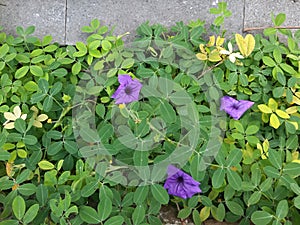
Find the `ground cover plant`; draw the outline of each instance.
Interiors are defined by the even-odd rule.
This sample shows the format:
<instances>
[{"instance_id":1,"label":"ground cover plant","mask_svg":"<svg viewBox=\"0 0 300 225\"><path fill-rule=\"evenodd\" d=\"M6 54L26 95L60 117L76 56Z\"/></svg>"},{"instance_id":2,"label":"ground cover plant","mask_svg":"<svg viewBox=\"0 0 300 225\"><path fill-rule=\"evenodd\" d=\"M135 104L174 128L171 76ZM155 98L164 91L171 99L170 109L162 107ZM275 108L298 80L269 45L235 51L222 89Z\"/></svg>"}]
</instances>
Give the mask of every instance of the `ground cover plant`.
<instances>
[{"instance_id":1,"label":"ground cover plant","mask_svg":"<svg viewBox=\"0 0 300 225\"><path fill-rule=\"evenodd\" d=\"M300 69L299 30L294 33L287 29L275 29L285 21L285 14L273 15L274 26L264 30L263 34L225 37L222 27L226 17L231 15L222 1L210 11L217 16L210 29L200 20L186 24L179 22L170 28L157 24L142 23L137 29L135 40L129 44L122 40L123 36L114 36L106 25L102 27L97 19L81 30L89 35L85 43L79 42L74 46L62 46L53 42L50 35L40 40L32 35L35 27L17 28L17 37L0 33L0 119L2 124L0 138L0 224L106 224L162 224L159 214L162 205L176 205L179 219L190 218L196 224L200 224L210 218L220 221L235 222L242 224L300 224L300 189L299 185L300 167L299 153L300 93L299 87ZM286 42L280 41L279 36L286 36Z\"/></svg>"}]
</instances>

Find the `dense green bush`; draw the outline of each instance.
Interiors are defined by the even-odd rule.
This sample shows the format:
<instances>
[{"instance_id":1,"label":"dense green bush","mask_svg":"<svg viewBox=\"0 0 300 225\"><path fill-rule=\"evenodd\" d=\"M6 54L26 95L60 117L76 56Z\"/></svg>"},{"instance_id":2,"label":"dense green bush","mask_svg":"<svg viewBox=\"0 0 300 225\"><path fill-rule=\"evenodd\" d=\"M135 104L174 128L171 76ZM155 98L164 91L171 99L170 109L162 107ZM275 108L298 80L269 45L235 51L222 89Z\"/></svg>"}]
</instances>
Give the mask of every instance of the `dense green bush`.
<instances>
[{"instance_id":1,"label":"dense green bush","mask_svg":"<svg viewBox=\"0 0 300 225\"><path fill-rule=\"evenodd\" d=\"M300 189L299 185L300 167L299 153L300 97L299 83L300 69L299 30L293 34L288 30L271 28L265 30L263 35L247 35L244 39L240 34L226 40L220 32L225 17L231 15L223 2L210 12L219 15L211 27L216 36L211 36L208 42L204 21L193 21L186 25L181 22L169 29L159 24L153 25L145 23L138 27L136 40L129 44L124 44L122 36L114 37L106 26L100 26L99 20L93 20L90 25L81 29L89 35L85 43L79 42L74 46L63 46L52 42L51 36L46 36L41 40L32 36L35 27L17 28L17 37L0 34L0 116L2 124L0 137L0 224L121 224L162 224L158 216L162 205L173 204L179 208L178 217L182 219L191 217L196 225L211 217L219 221L239 222L243 224L300 224ZM170 164L178 166L200 183L201 193L187 199L169 195L163 184L166 177L166 169ZM143 84L138 100L127 104L116 104L112 96L119 86L118 78L125 73ZM227 114L219 108L224 95L240 100L245 100L255 103L241 113L241 117L233 119L232 110ZM280 14L273 18L275 26L279 26L285 21L285 15ZM287 43L281 42L278 35L285 35Z\"/></svg>"}]
</instances>

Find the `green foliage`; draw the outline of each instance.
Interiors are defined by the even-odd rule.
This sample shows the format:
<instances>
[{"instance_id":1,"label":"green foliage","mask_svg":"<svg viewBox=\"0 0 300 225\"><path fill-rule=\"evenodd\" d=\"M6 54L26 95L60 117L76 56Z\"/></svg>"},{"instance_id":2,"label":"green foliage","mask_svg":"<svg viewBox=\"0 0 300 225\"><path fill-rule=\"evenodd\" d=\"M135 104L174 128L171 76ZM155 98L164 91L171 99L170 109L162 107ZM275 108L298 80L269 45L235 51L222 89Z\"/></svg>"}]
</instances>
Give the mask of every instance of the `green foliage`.
<instances>
[{"instance_id":1,"label":"green foliage","mask_svg":"<svg viewBox=\"0 0 300 225\"><path fill-rule=\"evenodd\" d=\"M2 124L0 135L0 224L134 224L162 224L158 217L161 206L167 204L179 206L178 219L192 218L196 225L211 217L219 221L238 222L242 224L298 224L300 220L300 189L299 185L300 167L299 151L300 95L299 87L300 67L299 32L293 34L287 30L273 28L265 30L264 35L246 36L237 35L232 39L225 39L225 43L236 43L244 58L232 60L231 53L222 54L224 39L205 41L207 32L202 21L193 21L186 25L180 21L170 29L158 24L143 23L137 29L137 38L129 47L124 45L123 36L114 36L108 28L95 19L81 30L89 35L85 43L79 42L74 46L63 46L52 42L52 36L46 36L41 40L33 37L34 27L17 28L17 37L0 34L0 117ZM177 164L201 184L202 193L185 200L169 195L162 185L166 175L166 167L170 164ZM117 77L121 74L129 74L143 83L140 101L117 106L111 97L119 85ZM220 99L224 94L255 102L254 106L243 115L240 120L233 120L220 111ZM215 19L213 31L221 25L230 14L225 3L219 3L217 8L211 9L211 13L221 15ZM199 53L199 45L203 47L200 52L210 54L216 49L215 59L195 56ZM275 26L280 26L285 20L284 13L272 18ZM278 32L287 36L287 45L279 40Z\"/></svg>"}]
</instances>

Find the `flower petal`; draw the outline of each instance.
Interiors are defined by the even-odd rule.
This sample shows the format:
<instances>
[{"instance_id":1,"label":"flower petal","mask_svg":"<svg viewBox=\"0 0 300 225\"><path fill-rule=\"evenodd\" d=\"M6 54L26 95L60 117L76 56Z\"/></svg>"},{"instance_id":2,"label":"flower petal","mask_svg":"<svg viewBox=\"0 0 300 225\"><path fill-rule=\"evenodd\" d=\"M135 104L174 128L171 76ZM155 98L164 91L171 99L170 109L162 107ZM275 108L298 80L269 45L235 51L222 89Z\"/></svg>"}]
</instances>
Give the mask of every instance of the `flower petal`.
<instances>
[{"instance_id":1,"label":"flower petal","mask_svg":"<svg viewBox=\"0 0 300 225\"><path fill-rule=\"evenodd\" d=\"M223 96L221 99L221 103L220 110L229 110L233 107L231 106L238 103L238 101L237 100L229 96Z\"/></svg>"},{"instance_id":2,"label":"flower petal","mask_svg":"<svg viewBox=\"0 0 300 225\"><path fill-rule=\"evenodd\" d=\"M132 80L131 76L130 76L126 74L127 75L120 75L118 76L118 80L121 85L126 85L132 81Z\"/></svg>"}]
</instances>

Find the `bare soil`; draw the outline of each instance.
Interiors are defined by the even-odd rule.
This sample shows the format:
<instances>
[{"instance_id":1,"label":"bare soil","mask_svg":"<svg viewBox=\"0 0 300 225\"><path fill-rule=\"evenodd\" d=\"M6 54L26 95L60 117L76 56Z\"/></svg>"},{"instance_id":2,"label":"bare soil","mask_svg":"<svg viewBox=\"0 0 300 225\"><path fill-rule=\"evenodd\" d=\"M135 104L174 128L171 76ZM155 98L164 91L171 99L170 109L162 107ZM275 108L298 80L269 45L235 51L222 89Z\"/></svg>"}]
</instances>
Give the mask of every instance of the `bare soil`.
<instances>
[{"instance_id":1,"label":"bare soil","mask_svg":"<svg viewBox=\"0 0 300 225\"><path fill-rule=\"evenodd\" d=\"M194 225L194 224L190 218L188 218L183 221L177 218L178 211L177 210L175 207L168 205L170 206L163 206L161 209L160 213L160 217L165 225ZM203 225L238 225L238 223L233 223L221 222L211 219L209 219L204 222L203 221Z\"/></svg>"}]
</instances>

